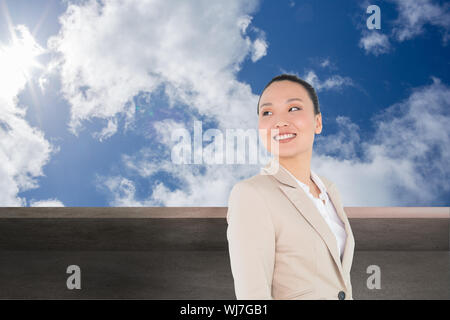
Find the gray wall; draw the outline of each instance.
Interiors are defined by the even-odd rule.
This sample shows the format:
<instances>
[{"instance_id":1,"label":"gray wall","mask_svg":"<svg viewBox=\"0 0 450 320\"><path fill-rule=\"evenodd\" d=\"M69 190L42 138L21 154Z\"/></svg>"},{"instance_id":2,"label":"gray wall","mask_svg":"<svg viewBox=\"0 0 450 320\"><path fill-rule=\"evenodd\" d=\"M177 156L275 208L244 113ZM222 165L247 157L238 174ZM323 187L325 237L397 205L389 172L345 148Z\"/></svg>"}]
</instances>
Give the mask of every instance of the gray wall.
<instances>
[{"instance_id":1,"label":"gray wall","mask_svg":"<svg viewBox=\"0 0 450 320\"><path fill-rule=\"evenodd\" d=\"M147 299L234 299L233 279L230 268L226 237L226 208L103 208L0 208L0 299L96 298ZM351 273L354 299L450 299L450 283L449 218L353 218L349 217L355 238L355 252ZM67 266L75 264L81 267L81 290L70 290L66 288ZM366 270L369 265L378 265L381 270L381 289L367 289L366 282L368 276Z\"/></svg>"}]
</instances>

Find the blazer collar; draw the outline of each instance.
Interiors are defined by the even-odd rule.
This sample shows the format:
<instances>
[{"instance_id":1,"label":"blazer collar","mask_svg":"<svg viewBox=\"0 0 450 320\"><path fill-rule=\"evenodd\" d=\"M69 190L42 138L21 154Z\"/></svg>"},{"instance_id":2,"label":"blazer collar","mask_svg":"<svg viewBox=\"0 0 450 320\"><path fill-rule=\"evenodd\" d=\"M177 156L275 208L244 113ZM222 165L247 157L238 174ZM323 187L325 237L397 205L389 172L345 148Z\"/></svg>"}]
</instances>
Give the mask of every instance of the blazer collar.
<instances>
[{"instance_id":1,"label":"blazer collar","mask_svg":"<svg viewBox=\"0 0 450 320\"><path fill-rule=\"evenodd\" d=\"M347 287L345 274L349 274L353 256L354 244L354 240L350 225L342 206L341 200L334 184L326 179L321 178L324 184L330 199L334 206L341 220L344 224L347 236L342 261L340 260L337 241L335 236L326 222L313 202L290 174L276 159L272 158L261 171L261 174L267 175L271 175L280 183L279 187L286 196L319 234L326 244L340 272L342 280Z\"/></svg>"}]
</instances>

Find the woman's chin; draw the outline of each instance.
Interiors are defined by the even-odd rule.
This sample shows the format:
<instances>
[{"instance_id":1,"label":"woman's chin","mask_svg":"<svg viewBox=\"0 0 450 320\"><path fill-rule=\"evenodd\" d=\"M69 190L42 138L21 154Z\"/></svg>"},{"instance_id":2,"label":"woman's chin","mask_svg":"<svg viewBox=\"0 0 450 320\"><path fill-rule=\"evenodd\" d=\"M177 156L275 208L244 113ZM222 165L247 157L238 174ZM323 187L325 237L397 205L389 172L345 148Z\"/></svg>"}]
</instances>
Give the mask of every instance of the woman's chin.
<instances>
[{"instance_id":1,"label":"woman's chin","mask_svg":"<svg viewBox=\"0 0 450 320\"><path fill-rule=\"evenodd\" d=\"M290 158L295 156L299 154L299 151L297 150L279 150L279 152L276 152L272 154L281 158Z\"/></svg>"},{"instance_id":2,"label":"woman's chin","mask_svg":"<svg viewBox=\"0 0 450 320\"><path fill-rule=\"evenodd\" d=\"M297 156L302 153L308 151L308 147L296 144L288 144L290 143L283 144L279 143L281 144L271 146L271 148L266 148L271 154L280 158L289 158Z\"/></svg>"}]
</instances>

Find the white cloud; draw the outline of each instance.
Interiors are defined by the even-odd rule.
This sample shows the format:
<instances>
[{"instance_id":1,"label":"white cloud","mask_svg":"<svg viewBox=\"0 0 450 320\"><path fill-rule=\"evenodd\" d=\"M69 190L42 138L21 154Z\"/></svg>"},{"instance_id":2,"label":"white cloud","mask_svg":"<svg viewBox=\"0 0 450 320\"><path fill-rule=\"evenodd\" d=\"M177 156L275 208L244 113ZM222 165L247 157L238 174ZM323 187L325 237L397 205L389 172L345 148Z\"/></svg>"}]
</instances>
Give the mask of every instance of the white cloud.
<instances>
[{"instance_id":1,"label":"white cloud","mask_svg":"<svg viewBox=\"0 0 450 320\"><path fill-rule=\"evenodd\" d=\"M58 35L48 41L48 46L59 54L56 62L61 73L62 91L71 106L71 129L76 134L82 127L82 121L94 118L111 119L121 114L126 114L126 127L134 123L135 106L132 98L140 92L152 92L163 86L171 107L187 107L217 122L217 128L223 132L228 128L257 128L256 105L259 97L253 94L250 86L237 80L237 73L246 58L256 62L266 54L268 45L263 31L251 25L251 14L257 9L258 1L137 1L108 1L101 8L96 1L87 1L79 5L69 5L67 11L60 19L62 27ZM211 204L221 201L237 178L246 176L250 170L239 165L234 169L228 166L215 166L203 172L196 166L185 165L176 166L170 162L170 149L168 129L179 127L189 128L197 118L193 117L182 123L168 120L155 123L156 136L147 138L153 144L132 155L122 155L124 169L132 175L150 178L155 173L165 171L183 182L184 190L171 193L167 186L156 184L151 199L137 201L135 181L125 176L97 177L98 188L112 195L111 205L144 205ZM106 129L95 137L109 137L115 126L111 126L111 130ZM212 177L217 180L213 191L209 186ZM258 172L256 165L252 172ZM160 107L153 104L152 109Z\"/></svg>"},{"instance_id":2,"label":"white cloud","mask_svg":"<svg viewBox=\"0 0 450 320\"><path fill-rule=\"evenodd\" d=\"M31 200L30 203L30 207L64 207L64 205L60 200L56 199L48 199L44 200L41 200L37 201Z\"/></svg>"},{"instance_id":3,"label":"white cloud","mask_svg":"<svg viewBox=\"0 0 450 320\"><path fill-rule=\"evenodd\" d=\"M169 153L165 155L160 153L155 154L154 147L150 148L145 147L140 150L136 155L131 156L126 154L122 155L122 161L126 168L139 174L139 176L146 178L160 171L171 171L171 164L167 161L171 155ZM167 152L167 148L163 150ZM161 159L165 159L166 161L162 161Z\"/></svg>"},{"instance_id":4,"label":"white cloud","mask_svg":"<svg viewBox=\"0 0 450 320\"><path fill-rule=\"evenodd\" d=\"M124 157L124 161L128 168L133 169L143 177L149 178L157 172L164 172L181 181L181 185L177 185L177 189L173 191L166 185L159 180L152 179L152 193L143 198L136 196L136 185L132 180L121 176L103 177L98 177L98 184L99 188L107 191L108 195L112 197L109 205L114 206L223 206L226 202L229 191L233 185L239 180L246 178L259 172L259 168L255 166L231 165L177 165L172 163L167 159L161 159L157 161L146 158L150 153L143 150L140 153L132 157L128 156ZM200 166L206 171L201 172Z\"/></svg>"},{"instance_id":5,"label":"white cloud","mask_svg":"<svg viewBox=\"0 0 450 320\"><path fill-rule=\"evenodd\" d=\"M396 3L399 15L393 24L394 24L393 35L400 41L407 40L424 33L425 29L425 25L431 25L440 29L443 33L443 41L445 45L449 39L450 21L450 6L447 2L441 5L431 0L417 0L413 1L407 0L391 0Z\"/></svg>"},{"instance_id":6,"label":"white cloud","mask_svg":"<svg viewBox=\"0 0 450 320\"><path fill-rule=\"evenodd\" d=\"M431 85L414 89L408 98L391 106L372 120L376 130L373 136L366 141L361 140L359 126L346 117L340 116L336 119L338 126L337 133L325 136L317 135L311 165L314 170L337 184L345 206L429 206L450 192L450 169L447 162L450 157L450 134L448 130L450 126L450 89L434 77ZM123 156L123 164L133 173L152 182L151 190L148 195L143 197L136 194L136 183L130 179L118 176L102 178L101 184L112 198L110 205L133 206L226 206L228 193L234 183L258 173L258 169L252 166L235 165L231 166L204 166L204 172L200 172L200 166L190 165L174 165L167 154L159 158L151 148L147 148L132 156ZM163 172L175 178L177 189L173 191L154 175ZM162 131L167 127L158 125Z\"/></svg>"},{"instance_id":7,"label":"white cloud","mask_svg":"<svg viewBox=\"0 0 450 320\"><path fill-rule=\"evenodd\" d=\"M317 144L314 151L319 154L328 154L326 155L334 154L340 158L349 159L358 157L357 153L357 149L361 141L359 132L360 130L357 124L351 122L350 118L343 116L339 116L335 119L339 128L337 133L332 135L328 135L325 137L321 135L317 135L315 139Z\"/></svg>"},{"instance_id":8,"label":"white cloud","mask_svg":"<svg viewBox=\"0 0 450 320\"><path fill-rule=\"evenodd\" d=\"M48 78L42 77L41 76L38 80L39 87L42 93L44 93L46 89L46 85L48 84Z\"/></svg>"},{"instance_id":9,"label":"white cloud","mask_svg":"<svg viewBox=\"0 0 450 320\"><path fill-rule=\"evenodd\" d=\"M258 61L260 59L264 56L266 55L267 51L268 44L267 43L264 39L258 38L253 43L252 51L252 55L251 60L254 62Z\"/></svg>"},{"instance_id":10,"label":"white cloud","mask_svg":"<svg viewBox=\"0 0 450 320\"><path fill-rule=\"evenodd\" d=\"M365 50L366 54L371 53L377 56L385 53L389 52L391 47L388 36L377 31L363 31L363 37L360 39L359 46Z\"/></svg>"},{"instance_id":11,"label":"white cloud","mask_svg":"<svg viewBox=\"0 0 450 320\"><path fill-rule=\"evenodd\" d=\"M184 124L171 120L156 122L157 136L161 138L158 144L143 148L134 155L122 155L122 164L127 177L118 175L112 176L98 176L96 181L98 188L106 193L111 199L109 204L113 206L210 206L221 205L232 187L236 182L259 172L260 165L245 166L241 165L216 165L176 164L171 161L171 149L175 143L166 133L176 129L185 129ZM136 196L136 181L142 178L152 183L148 196ZM176 190L172 191L158 175L164 173L165 180L170 175L171 184L175 183Z\"/></svg>"},{"instance_id":12,"label":"white cloud","mask_svg":"<svg viewBox=\"0 0 450 320\"><path fill-rule=\"evenodd\" d=\"M98 187L101 189L105 189L114 198L110 201L110 205L116 207L127 207L146 206L146 202L140 202L135 199L135 195L136 189L133 182L127 178L121 177L115 176L117 177L98 177Z\"/></svg>"},{"instance_id":13,"label":"white cloud","mask_svg":"<svg viewBox=\"0 0 450 320\"><path fill-rule=\"evenodd\" d=\"M36 128L30 126L24 118L26 114L26 108L18 106L18 95L25 87L28 80L27 76L32 77L31 68L33 64L32 57L38 55L44 51L35 41L27 28L23 24L13 28L16 38L10 45L0 44L0 99L0 205L5 206L26 206L26 200L18 196L19 192L38 187L36 178L43 175L42 169L48 162L52 152L57 152L57 148L53 147L45 138L43 132Z\"/></svg>"},{"instance_id":14,"label":"white cloud","mask_svg":"<svg viewBox=\"0 0 450 320\"><path fill-rule=\"evenodd\" d=\"M345 206L430 206L450 193L450 168L447 163L450 158L450 88L434 77L432 84L414 89L408 98L387 108L372 119L375 130L374 135L366 141L361 140L359 126L347 117L340 116L336 118L338 128L337 133L325 136L317 135L311 165L314 170L337 184ZM121 177L113 177L106 183L111 191L112 205L163 206L226 206L229 191L234 183L258 173L253 166L204 166L205 172L200 173L200 166L177 166L171 163L166 156L158 160L153 159L154 154L149 148L131 157L127 156L123 158L126 166L140 176L152 180L152 193L143 198L136 195L136 185L131 180ZM163 171L181 181L175 192L151 175Z\"/></svg>"},{"instance_id":15,"label":"white cloud","mask_svg":"<svg viewBox=\"0 0 450 320\"><path fill-rule=\"evenodd\" d=\"M367 30L366 25L359 25L358 28L362 29L362 37L359 42L359 46L365 50L366 54L371 53L375 55L380 55L390 52L392 47L390 40L405 41L425 33L425 27L429 25L439 30L442 34L442 42L445 47L450 37L449 31L450 29L450 6L447 2L441 5L431 0L389 0L397 6L398 17L393 21L386 23L382 22L381 31L386 30L385 26L391 24L393 27L389 35L376 30ZM366 0L360 3L360 7L365 13L366 8L371 4ZM385 17L383 10L380 16Z\"/></svg>"},{"instance_id":16,"label":"white cloud","mask_svg":"<svg viewBox=\"0 0 450 320\"><path fill-rule=\"evenodd\" d=\"M110 137L116 133L117 131L117 119L113 118L111 119L109 119L108 122L107 127L104 128L100 131L102 132L96 132L92 135L100 141L102 141Z\"/></svg>"},{"instance_id":17,"label":"white cloud","mask_svg":"<svg viewBox=\"0 0 450 320\"><path fill-rule=\"evenodd\" d=\"M264 31L256 27L251 26L251 31L255 33L258 37L254 40L250 40L252 39L247 35L248 31L247 30L252 20L254 18L248 15L244 15L236 19L242 35L251 51L251 59L253 63L257 61L267 54L268 43L267 43Z\"/></svg>"},{"instance_id":18,"label":"white cloud","mask_svg":"<svg viewBox=\"0 0 450 320\"><path fill-rule=\"evenodd\" d=\"M65 14L60 17L62 27L58 35L48 40L48 47L58 53L63 95L71 105L71 116L70 127L75 134L81 129L83 120L94 118L110 119L121 114L126 115L126 127L133 122L135 107L132 98L141 91L153 91L163 83L165 92L172 103L183 103L197 109L200 113L219 118L222 126L248 127L247 121L254 118L255 109L248 106L257 104L257 97L252 94L250 86L236 80L236 74L246 56L256 61L266 54L267 45L263 32L256 28L250 30L257 34L253 41L247 33L251 20L250 14L256 9L257 1L143 1L139 0L122 2L116 1L105 2L103 7L93 0L79 5L70 4Z\"/></svg>"},{"instance_id":19,"label":"white cloud","mask_svg":"<svg viewBox=\"0 0 450 320\"><path fill-rule=\"evenodd\" d=\"M330 65L330 60L327 58L323 60L320 64L321 67L326 67Z\"/></svg>"},{"instance_id":20,"label":"white cloud","mask_svg":"<svg viewBox=\"0 0 450 320\"><path fill-rule=\"evenodd\" d=\"M338 118L338 133L325 137L316 137L319 146L315 151L312 162L313 167L337 184L346 205L357 206L402 206L418 205L429 206L450 192L450 168L448 164L450 153L450 88L444 85L437 79L433 77L433 84L415 89L407 99L391 106L373 119L376 131L372 140L360 143L359 130L357 125L344 118ZM334 153L334 158L319 153L324 151ZM358 149L362 154L361 159L355 155Z\"/></svg>"},{"instance_id":21,"label":"white cloud","mask_svg":"<svg viewBox=\"0 0 450 320\"><path fill-rule=\"evenodd\" d=\"M164 119L166 120L158 121L153 122L153 126L156 131L156 135L155 139L169 148L174 145L175 141L172 141L172 133L176 130L186 130L188 129L184 123L175 121L171 119Z\"/></svg>"},{"instance_id":22,"label":"white cloud","mask_svg":"<svg viewBox=\"0 0 450 320\"><path fill-rule=\"evenodd\" d=\"M351 122L349 118L340 116L336 120L339 128L336 134L324 136L317 136L311 167L337 184L345 206L429 206L450 192L450 169L447 162L450 157L450 134L448 130L450 126L450 88L444 85L437 79L433 77L433 83L427 86L416 88L408 98L391 106L373 119L376 130L373 137L366 141L361 141L358 125ZM130 179L118 176L103 178L103 184L112 196L111 205L126 206L226 206L228 193L234 183L258 173L256 169L250 166L204 166L205 172L200 173L200 166L177 166L170 162L166 156L156 160L151 148L147 148L132 156L124 156L123 160L126 167L141 177L152 180L152 193L146 197L136 196L136 184ZM173 191L152 175L162 171L181 181Z\"/></svg>"},{"instance_id":23,"label":"white cloud","mask_svg":"<svg viewBox=\"0 0 450 320\"><path fill-rule=\"evenodd\" d=\"M153 201L162 203L166 206L216 206L225 205L229 191L238 178L242 179L246 178L258 172L258 168L239 166L233 169L231 166L226 167L210 165L205 165L205 173L200 175L195 168L189 170L185 170L182 179L186 187L178 190L172 191L161 183L157 183L153 191L152 197ZM230 172L234 173L231 176Z\"/></svg>"},{"instance_id":24,"label":"white cloud","mask_svg":"<svg viewBox=\"0 0 450 320\"><path fill-rule=\"evenodd\" d=\"M310 70L305 74L302 78L313 86L317 92L325 90L335 89L339 89L345 86L349 86L353 85L353 81L348 77L343 77L339 75L334 75L323 81L320 80L314 71Z\"/></svg>"}]
</instances>

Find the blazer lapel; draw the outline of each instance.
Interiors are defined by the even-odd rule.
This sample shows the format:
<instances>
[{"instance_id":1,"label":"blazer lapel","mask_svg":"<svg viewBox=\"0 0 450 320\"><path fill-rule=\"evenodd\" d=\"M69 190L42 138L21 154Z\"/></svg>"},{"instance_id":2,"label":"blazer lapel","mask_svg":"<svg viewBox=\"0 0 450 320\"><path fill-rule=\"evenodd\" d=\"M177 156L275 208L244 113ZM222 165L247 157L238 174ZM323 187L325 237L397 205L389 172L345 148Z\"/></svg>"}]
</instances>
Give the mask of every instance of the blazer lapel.
<instances>
[{"instance_id":1,"label":"blazer lapel","mask_svg":"<svg viewBox=\"0 0 450 320\"><path fill-rule=\"evenodd\" d=\"M329 186L327 182L323 182L326 184L327 192L341 220L344 224L346 233L346 243L344 249L342 261L343 270L347 275L350 271L353 258L354 246L355 244L353 235L349 221L343 209L342 203L338 193L335 185L330 185ZM324 179L321 180L324 181Z\"/></svg>"},{"instance_id":2,"label":"blazer lapel","mask_svg":"<svg viewBox=\"0 0 450 320\"><path fill-rule=\"evenodd\" d=\"M340 259L336 239L328 225L313 202L298 184L283 167L279 165L274 158L260 172L264 174L273 175L278 181L282 183L279 187L286 196L319 234L326 244L340 272L342 278L345 283L344 274L348 272L351 264L352 256L351 251L354 245L353 237L352 237L349 223L341 206L340 200L333 186L329 185L327 180L322 179L325 185L330 198L334 205L338 214L345 226L347 236L346 243L343 255L342 264Z\"/></svg>"}]
</instances>

